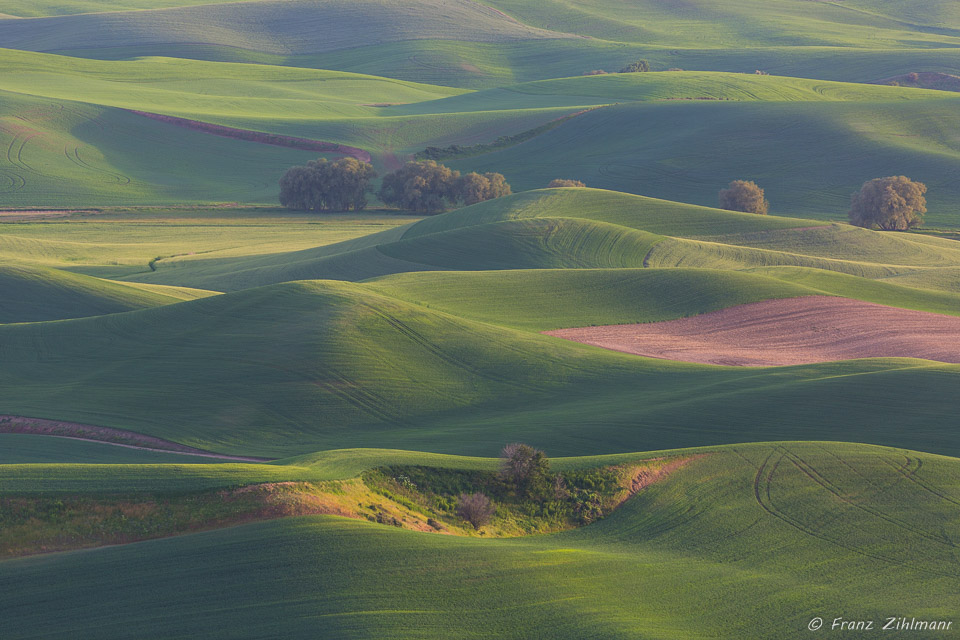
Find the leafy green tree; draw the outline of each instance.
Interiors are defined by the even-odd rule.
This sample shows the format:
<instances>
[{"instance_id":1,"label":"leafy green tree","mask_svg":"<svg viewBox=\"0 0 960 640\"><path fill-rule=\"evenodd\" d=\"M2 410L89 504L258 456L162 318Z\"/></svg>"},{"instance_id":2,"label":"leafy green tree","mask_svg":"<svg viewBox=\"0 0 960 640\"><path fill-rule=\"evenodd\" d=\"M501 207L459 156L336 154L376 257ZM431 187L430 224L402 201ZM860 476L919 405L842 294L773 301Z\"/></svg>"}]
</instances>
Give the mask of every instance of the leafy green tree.
<instances>
[{"instance_id":1,"label":"leafy green tree","mask_svg":"<svg viewBox=\"0 0 960 640\"><path fill-rule=\"evenodd\" d=\"M729 183L728 188L720 191L719 196L720 208L728 210L760 214L765 215L769 210L769 203L764 196L764 190L752 181L736 180Z\"/></svg>"},{"instance_id":2,"label":"leafy green tree","mask_svg":"<svg viewBox=\"0 0 960 640\"><path fill-rule=\"evenodd\" d=\"M618 72L621 73L625 73L650 72L650 65L648 61L644 59L629 63Z\"/></svg>"},{"instance_id":3,"label":"leafy green tree","mask_svg":"<svg viewBox=\"0 0 960 640\"><path fill-rule=\"evenodd\" d=\"M924 214L927 210L924 194L928 191L926 185L903 176L892 176L870 180L862 185L861 190L853 194L848 215L852 225L883 230L906 230L922 223Z\"/></svg>"},{"instance_id":4,"label":"leafy green tree","mask_svg":"<svg viewBox=\"0 0 960 640\"><path fill-rule=\"evenodd\" d=\"M280 204L291 209L309 211L338 211L363 210L367 205L367 194L370 190L370 180L378 176L371 165L348 156L331 163L323 158L311 161L306 166L295 166L288 170L280 180Z\"/></svg>"}]
</instances>

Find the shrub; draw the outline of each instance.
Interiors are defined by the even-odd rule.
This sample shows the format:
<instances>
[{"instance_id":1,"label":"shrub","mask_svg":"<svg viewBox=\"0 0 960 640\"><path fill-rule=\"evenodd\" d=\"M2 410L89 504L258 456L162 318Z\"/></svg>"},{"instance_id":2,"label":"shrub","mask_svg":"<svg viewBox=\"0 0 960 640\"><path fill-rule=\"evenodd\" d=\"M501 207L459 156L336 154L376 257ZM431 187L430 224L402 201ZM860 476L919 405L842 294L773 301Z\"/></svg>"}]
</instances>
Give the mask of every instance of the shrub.
<instances>
[{"instance_id":1,"label":"shrub","mask_svg":"<svg viewBox=\"0 0 960 640\"><path fill-rule=\"evenodd\" d=\"M883 178L877 178L863 184L860 190L852 195L850 209L848 213L851 224L858 226L883 230L906 230L923 222L923 215L927 210L924 195L928 188L922 183L913 181L905 176L891 176Z\"/></svg>"},{"instance_id":2,"label":"shrub","mask_svg":"<svg viewBox=\"0 0 960 640\"><path fill-rule=\"evenodd\" d=\"M760 214L767 214L769 210L769 203L764 196L764 190L752 181L735 180L728 184L728 188L719 191L719 202L722 209Z\"/></svg>"},{"instance_id":3,"label":"shrub","mask_svg":"<svg viewBox=\"0 0 960 640\"><path fill-rule=\"evenodd\" d=\"M620 70L619 73L626 73L649 72L650 68L649 61L642 59L631 63L630 63Z\"/></svg>"},{"instance_id":4,"label":"shrub","mask_svg":"<svg viewBox=\"0 0 960 640\"><path fill-rule=\"evenodd\" d=\"M471 494L461 494L458 505L457 511L458 515L471 524L475 530L489 523L495 512L495 507L487 496L478 492Z\"/></svg>"},{"instance_id":5,"label":"shrub","mask_svg":"<svg viewBox=\"0 0 960 640\"><path fill-rule=\"evenodd\" d=\"M583 73L584 76L601 75L605 75L608 73L607 72L603 70L597 69L598 70L594 70L588 71Z\"/></svg>"},{"instance_id":6,"label":"shrub","mask_svg":"<svg viewBox=\"0 0 960 640\"><path fill-rule=\"evenodd\" d=\"M570 179L554 179L548 184L548 188L565 187L587 187L582 181Z\"/></svg>"},{"instance_id":7,"label":"shrub","mask_svg":"<svg viewBox=\"0 0 960 640\"><path fill-rule=\"evenodd\" d=\"M280 180L280 204L287 208L306 211L337 211L362 210L367 206L366 194L370 191L369 181L377 176L371 164L349 157L332 162L322 158L308 162L306 166L296 166L289 169Z\"/></svg>"}]
</instances>

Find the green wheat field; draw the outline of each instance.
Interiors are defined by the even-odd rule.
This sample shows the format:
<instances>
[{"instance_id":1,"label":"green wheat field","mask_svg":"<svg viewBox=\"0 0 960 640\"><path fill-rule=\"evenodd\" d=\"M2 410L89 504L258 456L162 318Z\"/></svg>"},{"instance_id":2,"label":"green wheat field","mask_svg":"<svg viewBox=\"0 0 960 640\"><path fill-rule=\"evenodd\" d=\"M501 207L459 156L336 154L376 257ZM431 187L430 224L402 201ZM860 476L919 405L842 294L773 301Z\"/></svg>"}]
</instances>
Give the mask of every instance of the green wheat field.
<instances>
[{"instance_id":1,"label":"green wheat field","mask_svg":"<svg viewBox=\"0 0 960 640\"><path fill-rule=\"evenodd\" d=\"M911 311L936 321L960 323L960 2L944 0L0 0L0 639L685 639L960 638L960 362L886 356L757 367L699 363L626 353L543 334L552 330L675 321L758 303L836 298ZM342 154L277 143L278 136L339 145L368 157L381 178L430 147L447 150L440 162L460 172L502 172L514 193L432 216L395 209L373 195L363 211L311 213L280 208L278 182L289 167ZM905 233L849 225L850 196L870 179L901 174L928 186L925 222ZM537 505L502 488L500 450L515 441L541 449L568 496ZM718 209L718 191L739 178L764 187L770 215ZM466 524L453 502L478 488L501 487L495 516L482 528ZM580 512L587 493L604 506L601 517ZM547 187L556 178L581 180L587 187ZM617 73L642 58L650 72Z\"/></svg>"}]
</instances>

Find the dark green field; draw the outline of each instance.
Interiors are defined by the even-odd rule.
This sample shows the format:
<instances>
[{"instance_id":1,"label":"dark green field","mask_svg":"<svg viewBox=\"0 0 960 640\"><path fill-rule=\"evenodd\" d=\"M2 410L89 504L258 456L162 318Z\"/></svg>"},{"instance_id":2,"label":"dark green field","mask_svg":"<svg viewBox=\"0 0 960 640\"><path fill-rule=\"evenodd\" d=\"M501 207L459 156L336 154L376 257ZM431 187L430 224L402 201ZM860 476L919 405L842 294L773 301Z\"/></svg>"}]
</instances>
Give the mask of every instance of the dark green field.
<instances>
[{"instance_id":1,"label":"dark green field","mask_svg":"<svg viewBox=\"0 0 960 640\"><path fill-rule=\"evenodd\" d=\"M796 299L862 302L924 313L931 325L960 318L960 93L945 90L960 76L960 8L947 0L687 0L482 0L0 0L0 569L0 639L333 638L960 638L960 433L957 424L960 360L894 357L880 349L855 359L756 367L651 358L542 335L552 330L674 321ZM372 197L366 211L316 214L278 209L278 180L289 166L342 153L303 150L320 142L371 161L381 178L428 147L444 148L442 162L460 171L502 172L514 194L431 216L399 211ZM928 185L926 222L908 233L873 231L846 223L850 197L867 179L906 174ZM497 485L498 453L511 441L544 449L556 484L549 500ZM770 216L718 209L718 191L734 179L754 180L767 190ZM458 495L492 488L497 510L488 524L473 528L456 511ZM854 322L886 344L899 333L865 314ZM809 317L816 342L836 340L831 318ZM880 631L889 618L923 621L909 630ZM582 180L588 188L546 188L555 177ZM616 73L641 57L651 63L649 73ZM956 334L937 335L944 353L956 352ZM869 621L874 629L840 629L841 622Z\"/></svg>"}]
</instances>

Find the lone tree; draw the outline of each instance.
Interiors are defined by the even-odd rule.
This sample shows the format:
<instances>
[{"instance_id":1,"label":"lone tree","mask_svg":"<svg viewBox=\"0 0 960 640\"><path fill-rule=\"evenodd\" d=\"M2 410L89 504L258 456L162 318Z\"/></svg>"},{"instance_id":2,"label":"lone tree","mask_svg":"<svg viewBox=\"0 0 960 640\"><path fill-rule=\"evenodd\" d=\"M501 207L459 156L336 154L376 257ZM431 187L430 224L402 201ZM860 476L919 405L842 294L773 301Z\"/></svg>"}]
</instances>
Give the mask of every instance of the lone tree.
<instances>
[{"instance_id":1,"label":"lone tree","mask_svg":"<svg viewBox=\"0 0 960 640\"><path fill-rule=\"evenodd\" d=\"M495 508L490 499L481 492L470 494L461 494L459 500L457 510L458 515L472 524L475 530L489 523L495 512Z\"/></svg>"},{"instance_id":2,"label":"lone tree","mask_svg":"<svg viewBox=\"0 0 960 640\"><path fill-rule=\"evenodd\" d=\"M306 166L296 166L289 169L280 180L280 203L287 208L308 211L337 211L362 210L367 206L366 194L371 190L368 182L378 175L369 163L363 162L348 156L331 163L323 158L311 161Z\"/></svg>"},{"instance_id":3,"label":"lone tree","mask_svg":"<svg viewBox=\"0 0 960 640\"><path fill-rule=\"evenodd\" d=\"M482 174L472 173L464 175L432 160L410 161L396 171L385 176L378 195L383 202L403 209L424 213L439 213L461 202L467 205L510 194L511 190L503 175L496 173L488 173Z\"/></svg>"},{"instance_id":4,"label":"lone tree","mask_svg":"<svg viewBox=\"0 0 960 640\"><path fill-rule=\"evenodd\" d=\"M507 445L502 449L500 459L500 477L514 486L519 495L531 496L543 492L548 487L552 489L552 479L549 475L549 461L544 452L522 443L513 443Z\"/></svg>"},{"instance_id":5,"label":"lone tree","mask_svg":"<svg viewBox=\"0 0 960 640\"><path fill-rule=\"evenodd\" d=\"M892 176L870 180L862 185L861 190L853 194L851 200L851 207L848 214L851 224L862 227L902 231L918 225L923 222L923 215L927 210L924 195L927 191L926 185L903 176Z\"/></svg>"},{"instance_id":6,"label":"lone tree","mask_svg":"<svg viewBox=\"0 0 960 640\"><path fill-rule=\"evenodd\" d=\"M649 62L644 59L629 63L618 72L621 73L626 73L649 72L650 68Z\"/></svg>"},{"instance_id":7,"label":"lone tree","mask_svg":"<svg viewBox=\"0 0 960 640\"><path fill-rule=\"evenodd\" d=\"M567 187L577 187L582 188L587 186L582 181L570 179L554 179L548 184L548 188Z\"/></svg>"},{"instance_id":8,"label":"lone tree","mask_svg":"<svg viewBox=\"0 0 960 640\"><path fill-rule=\"evenodd\" d=\"M719 202L722 209L766 215L769 210L769 203L764 196L764 190L752 181L736 180L729 183L728 188L719 191Z\"/></svg>"}]
</instances>

